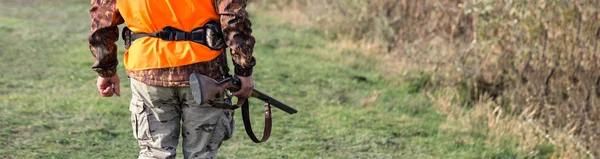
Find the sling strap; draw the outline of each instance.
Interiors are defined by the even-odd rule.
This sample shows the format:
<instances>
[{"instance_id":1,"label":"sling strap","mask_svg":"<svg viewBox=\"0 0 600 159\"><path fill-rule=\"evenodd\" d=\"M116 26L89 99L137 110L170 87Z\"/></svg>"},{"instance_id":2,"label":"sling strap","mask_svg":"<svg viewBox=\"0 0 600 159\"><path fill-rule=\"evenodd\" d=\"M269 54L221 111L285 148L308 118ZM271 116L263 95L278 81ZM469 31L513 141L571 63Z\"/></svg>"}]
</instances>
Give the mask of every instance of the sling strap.
<instances>
[{"instance_id":1,"label":"sling strap","mask_svg":"<svg viewBox=\"0 0 600 159\"><path fill-rule=\"evenodd\" d=\"M264 104L265 116L264 129L262 139L259 140L254 133L252 129L251 123L249 115L249 103L247 99L246 100L242 106L242 116L246 133L247 133L251 140L256 143L259 143L267 141L271 134L272 122L271 113L271 109L270 104L266 103Z\"/></svg>"}]
</instances>

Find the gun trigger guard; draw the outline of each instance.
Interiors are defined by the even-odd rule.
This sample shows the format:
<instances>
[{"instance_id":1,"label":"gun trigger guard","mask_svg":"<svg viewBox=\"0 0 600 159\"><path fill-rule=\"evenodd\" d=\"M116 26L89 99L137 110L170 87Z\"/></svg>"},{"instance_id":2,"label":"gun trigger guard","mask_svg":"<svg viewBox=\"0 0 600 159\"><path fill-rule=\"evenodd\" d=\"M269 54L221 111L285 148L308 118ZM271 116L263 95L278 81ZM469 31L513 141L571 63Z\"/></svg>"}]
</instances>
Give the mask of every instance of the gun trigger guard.
<instances>
[{"instance_id":1,"label":"gun trigger guard","mask_svg":"<svg viewBox=\"0 0 600 159\"><path fill-rule=\"evenodd\" d=\"M232 94L234 93L228 90L225 90L224 93L228 100L229 99L233 99L231 98L235 95Z\"/></svg>"}]
</instances>

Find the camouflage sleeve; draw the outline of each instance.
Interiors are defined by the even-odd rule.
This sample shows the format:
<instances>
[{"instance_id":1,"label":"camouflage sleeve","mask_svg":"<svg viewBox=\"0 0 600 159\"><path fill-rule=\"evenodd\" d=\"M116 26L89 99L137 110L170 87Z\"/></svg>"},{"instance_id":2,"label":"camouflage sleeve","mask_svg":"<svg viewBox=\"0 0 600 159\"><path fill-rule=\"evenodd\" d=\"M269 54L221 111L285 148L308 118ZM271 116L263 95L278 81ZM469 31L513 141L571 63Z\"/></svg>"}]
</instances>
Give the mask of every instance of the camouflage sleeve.
<instances>
[{"instance_id":1,"label":"camouflage sleeve","mask_svg":"<svg viewBox=\"0 0 600 159\"><path fill-rule=\"evenodd\" d=\"M112 77L116 72L116 66L118 65L117 54L117 47L115 43L119 37L119 31L117 25L124 23L124 21L117 8L117 0L91 0L91 7L89 11L91 19L91 30L88 37L89 47L95 61L92 67L94 71L98 72L98 75L104 77Z\"/></svg>"},{"instance_id":2,"label":"camouflage sleeve","mask_svg":"<svg viewBox=\"0 0 600 159\"><path fill-rule=\"evenodd\" d=\"M250 76L252 73L252 69L256 62L255 58L252 56L255 40L251 33L252 33L251 24L246 10L247 0L216 0L217 12L220 16L220 21L227 45L231 48L232 57L235 68L235 74L241 76Z\"/></svg>"}]
</instances>

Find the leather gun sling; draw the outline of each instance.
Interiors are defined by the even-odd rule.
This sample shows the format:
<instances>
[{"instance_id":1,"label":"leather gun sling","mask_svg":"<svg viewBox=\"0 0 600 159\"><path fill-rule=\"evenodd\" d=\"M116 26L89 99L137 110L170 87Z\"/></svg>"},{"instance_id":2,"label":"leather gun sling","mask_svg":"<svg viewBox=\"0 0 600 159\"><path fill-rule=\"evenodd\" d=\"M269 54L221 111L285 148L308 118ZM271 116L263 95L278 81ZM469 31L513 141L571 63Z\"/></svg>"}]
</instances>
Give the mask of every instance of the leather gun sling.
<instances>
[{"instance_id":1,"label":"leather gun sling","mask_svg":"<svg viewBox=\"0 0 600 159\"><path fill-rule=\"evenodd\" d=\"M242 116L246 133L247 133L251 140L256 143L259 143L267 141L270 136L271 132L272 125L271 110L270 104L266 103L265 103L264 107L265 111L265 118L263 135L261 140L258 139L254 133L252 129L251 123L249 115L249 103L247 99L242 106Z\"/></svg>"}]
</instances>

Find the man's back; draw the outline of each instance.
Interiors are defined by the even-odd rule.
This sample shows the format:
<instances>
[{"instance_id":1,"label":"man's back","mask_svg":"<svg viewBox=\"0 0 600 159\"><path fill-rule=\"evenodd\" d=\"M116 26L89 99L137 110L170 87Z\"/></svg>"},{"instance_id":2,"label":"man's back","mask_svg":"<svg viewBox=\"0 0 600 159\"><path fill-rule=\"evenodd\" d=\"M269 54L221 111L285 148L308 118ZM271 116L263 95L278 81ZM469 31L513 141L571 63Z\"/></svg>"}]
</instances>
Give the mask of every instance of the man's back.
<instances>
[{"instance_id":1,"label":"man's back","mask_svg":"<svg viewBox=\"0 0 600 159\"><path fill-rule=\"evenodd\" d=\"M174 27L184 31L190 32L193 29L202 26L207 22L211 20L218 22L219 21L219 17L216 12L213 4L213 0L163 0L159 1L153 0L128 0L124 1L117 1L118 8L126 23L130 30L134 32L156 32L168 26Z\"/></svg>"},{"instance_id":2,"label":"man's back","mask_svg":"<svg viewBox=\"0 0 600 159\"><path fill-rule=\"evenodd\" d=\"M160 1L150 0L128 0L126 1L117 1L118 8L128 28L135 33L150 33L159 31L167 27L172 27L187 32L191 32L196 28L203 26L210 21L219 22L219 15L217 14L212 0L164 0ZM127 70L139 70L161 68L182 66L200 62L208 61L218 56L222 50L212 50L201 44L190 41L166 41L159 38L145 37L136 40L132 43L125 55L125 66Z\"/></svg>"}]
</instances>

